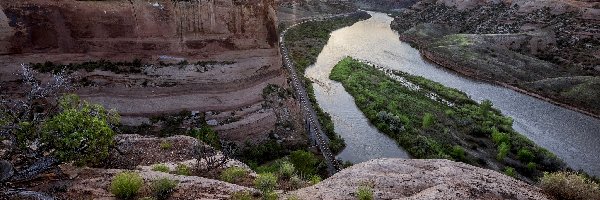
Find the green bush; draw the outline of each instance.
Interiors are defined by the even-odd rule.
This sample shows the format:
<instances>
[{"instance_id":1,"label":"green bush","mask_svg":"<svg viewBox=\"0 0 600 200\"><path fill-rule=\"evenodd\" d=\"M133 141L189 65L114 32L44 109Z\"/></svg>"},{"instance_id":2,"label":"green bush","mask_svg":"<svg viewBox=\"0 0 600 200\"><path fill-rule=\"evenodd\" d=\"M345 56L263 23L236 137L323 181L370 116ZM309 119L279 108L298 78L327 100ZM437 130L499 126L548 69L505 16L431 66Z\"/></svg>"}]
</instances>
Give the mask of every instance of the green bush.
<instances>
[{"instance_id":1,"label":"green bush","mask_svg":"<svg viewBox=\"0 0 600 200\"><path fill-rule=\"evenodd\" d=\"M143 185L143 181L142 177L138 174L134 172L123 172L116 175L113 179L111 183L111 191L117 198L126 199L130 199L134 197L142 186Z\"/></svg>"},{"instance_id":2,"label":"green bush","mask_svg":"<svg viewBox=\"0 0 600 200\"><path fill-rule=\"evenodd\" d=\"M304 180L303 180L299 177L297 175L293 175L292 178L291 176L289 182L291 186L293 189L297 189L302 188L305 184Z\"/></svg>"},{"instance_id":3,"label":"green bush","mask_svg":"<svg viewBox=\"0 0 600 200\"><path fill-rule=\"evenodd\" d=\"M553 196L559 199L579 200L583 200L600 199L600 185L590 180L583 175L575 173L569 172L556 172L552 173L544 173L544 175L540 181L540 187L544 192Z\"/></svg>"},{"instance_id":4,"label":"green bush","mask_svg":"<svg viewBox=\"0 0 600 200\"><path fill-rule=\"evenodd\" d=\"M91 166L96 165L105 160L109 154L109 149L114 146L114 138L115 132L110 128L119 122L119 115L114 111L109 111L100 105L96 104L91 104L84 101L80 101L79 97L75 95L65 95L59 102L61 112L44 123L41 136L41 141L50 149L56 149L53 153L56 157L63 161L73 161L77 166L86 165Z\"/></svg>"},{"instance_id":5,"label":"green bush","mask_svg":"<svg viewBox=\"0 0 600 200\"><path fill-rule=\"evenodd\" d=\"M373 198L373 193L372 188L371 188L367 186L360 186L357 190L357 199L362 200L372 200Z\"/></svg>"},{"instance_id":6,"label":"green bush","mask_svg":"<svg viewBox=\"0 0 600 200\"><path fill-rule=\"evenodd\" d=\"M310 185L315 185L321 182L322 181L321 177L317 175L312 175L314 176L311 176L309 181L310 183Z\"/></svg>"},{"instance_id":7,"label":"green bush","mask_svg":"<svg viewBox=\"0 0 600 200\"><path fill-rule=\"evenodd\" d=\"M435 120L434 115L433 115L430 113L425 113L424 117L423 115L422 127L424 128L428 128L432 126L435 122Z\"/></svg>"},{"instance_id":8,"label":"green bush","mask_svg":"<svg viewBox=\"0 0 600 200\"><path fill-rule=\"evenodd\" d=\"M500 132L496 129L494 129L492 133L492 141L493 141L498 145L504 143L510 144L509 134Z\"/></svg>"},{"instance_id":9,"label":"green bush","mask_svg":"<svg viewBox=\"0 0 600 200\"><path fill-rule=\"evenodd\" d=\"M506 175L511 177L515 177L516 176L516 172L514 168L510 167L506 167L503 172Z\"/></svg>"},{"instance_id":10,"label":"green bush","mask_svg":"<svg viewBox=\"0 0 600 200\"><path fill-rule=\"evenodd\" d=\"M207 125L204 125L200 128L196 128L192 130L191 129L190 136L194 137L216 149L221 149L221 146L220 139L217 133L211 128Z\"/></svg>"},{"instance_id":11,"label":"green bush","mask_svg":"<svg viewBox=\"0 0 600 200\"><path fill-rule=\"evenodd\" d=\"M450 154L454 159L459 160L464 160L465 158L465 151L461 146L455 145L452 149L450 153Z\"/></svg>"},{"instance_id":12,"label":"green bush","mask_svg":"<svg viewBox=\"0 0 600 200\"><path fill-rule=\"evenodd\" d=\"M517 153L517 158L522 161L525 162L529 162L533 160L535 156L530 150L522 148L523 149L519 149L519 151Z\"/></svg>"},{"instance_id":13,"label":"green bush","mask_svg":"<svg viewBox=\"0 0 600 200\"><path fill-rule=\"evenodd\" d=\"M157 180L153 181L152 186L152 190L158 200L161 200L168 199L170 196L174 191L178 184L178 182L176 181L165 178L162 178Z\"/></svg>"},{"instance_id":14,"label":"green bush","mask_svg":"<svg viewBox=\"0 0 600 200\"><path fill-rule=\"evenodd\" d=\"M190 169L187 165L183 164L178 164L176 168L176 171L175 171L177 175L181 175L188 176L192 173L190 173Z\"/></svg>"},{"instance_id":15,"label":"green bush","mask_svg":"<svg viewBox=\"0 0 600 200\"><path fill-rule=\"evenodd\" d=\"M279 170L279 175L283 177L284 178L290 178L295 172L295 168L293 164L289 162L285 161L282 163L281 164Z\"/></svg>"},{"instance_id":16,"label":"green bush","mask_svg":"<svg viewBox=\"0 0 600 200\"><path fill-rule=\"evenodd\" d=\"M268 192L263 194L263 199L266 200L277 200L278 198L278 194L276 192L272 191Z\"/></svg>"},{"instance_id":17,"label":"green bush","mask_svg":"<svg viewBox=\"0 0 600 200\"><path fill-rule=\"evenodd\" d=\"M500 161L504 160L504 159L508 154L510 151L510 147L507 143L503 143L499 145L498 150L497 159Z\"/></svg>"},{"instance_id":18,"label":"green bush","mask_svg":"<svg viewBox=\"0 0 600 200\"><path fill-rule=\"evenodd\" d=\"M302 150L299 150L292 152L289 157L291 162L299 172L303 175L312 175L316 173L317 169L316 169L319 162L319 161L313 153Z\"/></svg>"},{"instance_id":19,"label":"green bush","mask_svg":"<svg viewBox=\"0 0 600 200\"><path fill-rule=\"evenodd\" d=\"M534 162L529 162L526 166L529 171L535 171L537 168L537 164Z\"/></svg>"},{"instance_id":20,"label":"green bush","mask_svg":"<svg viewBox=\"0 0 600 200\"><path fill-rule=\"evenodd\" d=\"M271 173L260 173L262 174L258 174L258 175L254 182L255 187L259 190L263 192L263 194L266 194L272 191L276 188L277 184L277 176Z\"/></svg>"},{"instance_id":21,"label":"green bush","mask_svg":"<svg viewBox=\"0 0 600 200\"><path fill-rule=\"evenodd\" d=\"M248 171L240 167L230 167L223 171L220 176L220 180L231 183L237 183L241 181L241 179L242 179L248 175Z\"/></svg>"},{"instance_id":22,"label":"green bush","mask_svg":"<svg viewBox=\"0 0 600 200\"><path fill-rule=\"evenodd\" d=\"M154 164L152 170L155 171L167 173L171 172L170 171L169 167L163 164L156 164L155 166Z\"/></svg>"},{"instance_id":23,"label":"green bush","mask_svg":"<svg viewBox=\"0 0 600 200\"><path fill-rule=\"evenodd\" d=\"M245 190L243 191L234 192L231 197L232 200L252 200L253 198L252 194L248 191Z\"/></svg>"}]
</instances>

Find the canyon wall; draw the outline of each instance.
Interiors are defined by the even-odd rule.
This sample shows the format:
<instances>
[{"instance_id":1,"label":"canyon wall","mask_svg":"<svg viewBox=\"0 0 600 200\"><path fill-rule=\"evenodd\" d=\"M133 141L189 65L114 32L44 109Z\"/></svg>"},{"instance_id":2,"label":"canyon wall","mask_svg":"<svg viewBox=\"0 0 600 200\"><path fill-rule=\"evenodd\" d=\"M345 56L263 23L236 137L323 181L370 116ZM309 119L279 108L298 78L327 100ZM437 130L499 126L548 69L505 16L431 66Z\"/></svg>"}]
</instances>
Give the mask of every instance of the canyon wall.
<instances>
[{"instance_id":1,"label":"canyon wall","mask_svg":"<svg viewBox=\"0 0 600 200\"><path fill-rule=\"evenodd\" d=\"M135 52L150 53L214 54L230 50L274 48L277 39L274 0L212 0L182 1L160 0L150 2L141 0L99 1L51 0L23 0L21 1L1 1L0 26L0 54L37 53Z\"/></svg>"},{"instance_id":2,"label":"canyon wall","mask_svg":"<svg viewBox=\"0 0 600 200\"><path fill-rule=\"evenodd\" d=\"M202 113L223 139L239 142L259 142L269 139L269 134L276 134L283 142L288 138L304 143L299 107L292 98L285 100L274 98L266 100L269 96L263 93L263 89L273 84L288 88L285 71L282 67L278 44L276 8L276 0L121 0L89 1L65 0L1 0L0 6L0 94L21 98L27 89L20 80L21 63L43 63L48 61L58 64L79 63L102 60L130 62L135 59L141 59L144 64L138 72L122 73L100 70L76 70L73 75L73 92L86 100L119 111L123 125L136 126L154 123L148 118L187 111ZM146 130L132 133L148 134ZM296 124L291 130L289 124Z\"/></svg>"}]
</instances>

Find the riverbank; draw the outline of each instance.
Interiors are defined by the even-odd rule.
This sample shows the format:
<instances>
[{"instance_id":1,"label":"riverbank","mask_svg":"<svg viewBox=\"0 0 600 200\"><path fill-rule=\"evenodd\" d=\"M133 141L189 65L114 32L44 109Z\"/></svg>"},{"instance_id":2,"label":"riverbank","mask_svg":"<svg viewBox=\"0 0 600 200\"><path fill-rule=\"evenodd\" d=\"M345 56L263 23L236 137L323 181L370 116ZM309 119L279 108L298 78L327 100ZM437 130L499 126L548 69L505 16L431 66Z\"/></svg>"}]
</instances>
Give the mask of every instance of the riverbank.
<instances>
[{"instance_id":1,"label":"riverbank","mask_svg":"<svg viewBox=\"0 0 600 200\"><path fill-rule=\"evenodd\" d=\"M449 5L432 0L423 0L412 7L397 14L391 27L399 32L401 40L410 43L419 49L423 56L437 64L472 78L500 85L554 104L600 119L600 105L596 102L600 95L600 70L598 60L598 33L588 27L599 27L598 12L588 12L595 4L565 4L563 9L555 9L560 6L543 3L535 7L520 7L520 3L483 3L483 5Z\"/></svg>"},{"instance_id":2,"label":"riverbank","mask_svg":"<svg viewBox=\"0 0 600 200\"><path fill-rule=\"evenodd\" d=\"M543 171L558 171L566 168L565 164L549 152L518 133L512 127L512 119L504 116L487 101L480 104L470 99L466 94L455 89L448 88L438 83L419 77L396 71L387 71L388 75L386 73L352 58L345 58L335 66L330 76L332 80L341 82L344 87L354 98L357 106L378 129L393 138L415 158L439 158L455 160L481 167L495 170L531 182L541 175Z\"/></svg>"},{"instance_id":3,"label":"riverbank","mask_svg":"<svg viewBox=\"0 0 600 200\"><path fill-rule=\"evenodd\" d=\"M303 80L303 84L307 91L310 100L317 114L318 119L324 131L329 139L329 147L335 155L340 152L345 148L344 140L335 132L333 122L330 115L322 110L318 105L314 93L311 80L305 77L306 68L315 62L319 54L329 39L330 33L336 30L353 24L361 20L367 19L371 16L364 12L359 12L350 16L329 19L324 21L310 21L297 26L289 30L285 37L286 45L297 72Z\"/></svg>"}]
</instances>

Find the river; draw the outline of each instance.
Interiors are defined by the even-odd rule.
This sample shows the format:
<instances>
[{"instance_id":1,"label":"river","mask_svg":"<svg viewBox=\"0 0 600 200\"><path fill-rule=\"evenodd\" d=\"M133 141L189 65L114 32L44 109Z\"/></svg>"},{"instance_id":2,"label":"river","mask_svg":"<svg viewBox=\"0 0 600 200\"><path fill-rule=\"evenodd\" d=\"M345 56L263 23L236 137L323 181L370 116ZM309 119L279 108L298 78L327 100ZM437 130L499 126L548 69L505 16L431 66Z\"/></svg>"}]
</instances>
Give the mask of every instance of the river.
<instances>
[{"instance_id":1,"label":"river","mask_svg":"<svg viewBox=\"0 0 600 200\"><path fill-rule=\"evenodd\" d=\"M306 76L314 81L315 93L318 103L324 111L330 113L335 125L335 131L345 139L347 146L336 158L357 163L376 158L388 157L409 158L408 154L391 139L372 126L356 106L352 97L346 92L341 84L330 80L329 75L334 65L346 56L367 60L377 65L396 70L400 70L414 75L418 75L460 90L466 93L475 100L480 101L488 99L504 114L514 119L513 128L539 145L549 150L565 161L570 166L575 169L581 169L593 175L600 177L600 120L503 87L471 79L424 60L416 49L405 43L400 41L397 33L391 29L389 25L393 19L387 15L382 13L370 12L372 18L358 22L351 26L334 31L315 64L307 69Z\"/></svg>"}]
</instances>

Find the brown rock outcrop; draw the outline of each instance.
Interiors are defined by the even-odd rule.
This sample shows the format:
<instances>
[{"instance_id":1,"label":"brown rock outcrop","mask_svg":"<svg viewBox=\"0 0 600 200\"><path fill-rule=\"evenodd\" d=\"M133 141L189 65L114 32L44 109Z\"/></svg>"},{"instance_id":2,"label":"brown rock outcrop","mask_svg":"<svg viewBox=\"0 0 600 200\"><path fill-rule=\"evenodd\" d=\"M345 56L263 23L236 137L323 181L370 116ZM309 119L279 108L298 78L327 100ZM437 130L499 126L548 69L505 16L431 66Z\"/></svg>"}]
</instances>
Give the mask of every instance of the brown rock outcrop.
<instances>
[{"instance_id":1,"label":"brown rock outcrop","mask_svg":"<svg viewBox=\"0 0 600 200\"><path fill-rule=\"evenodd\" d=\"M355 165L338 173L316 185L289 193L304 199L355 199L357 188L362 185L370 185L373 189L375 199L548 199L548 197L541 193L539 188L534 187L520 181L494 171L475 167L467 164L444 160L433 160L377 159Z\"/></svg>"}]
</instances>

